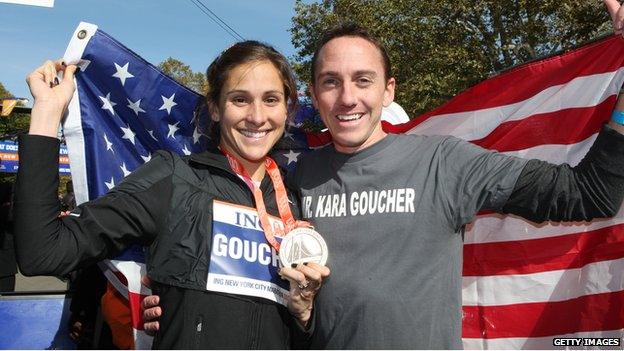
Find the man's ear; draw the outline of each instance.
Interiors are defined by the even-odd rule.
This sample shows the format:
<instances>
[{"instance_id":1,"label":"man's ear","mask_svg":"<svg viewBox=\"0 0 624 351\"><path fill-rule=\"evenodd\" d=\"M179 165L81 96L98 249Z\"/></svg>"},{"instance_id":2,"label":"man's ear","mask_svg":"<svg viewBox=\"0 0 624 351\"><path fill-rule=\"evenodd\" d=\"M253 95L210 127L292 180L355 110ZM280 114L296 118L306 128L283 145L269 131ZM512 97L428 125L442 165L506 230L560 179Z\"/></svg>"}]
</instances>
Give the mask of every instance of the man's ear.
<instances>
[{"instance_id":1,"label":"man's ear","mask_svg":"<svg viewBox=\"0 0 624 351\"><path fill-rule=\"evenodd\" d=\"M211 119L215 122L219 122L220 120L220 114L219 109L216 104L212 102L208 102L208 109Z\"/></svg>"},{"instance_id":2,"label":"man's ear","mask_svg":"<svg viewBox=\"0 0 624 351\"><path fill-rule=\"evenodd\" d=\"M308 87L314 108L318 110L318 105L317 100L315 94L314 88L314 84L309 84Z\"/></svg>"},{"instance_id":3,"label":"man's ear","mask_svg":"<svg viewBox=\"0 0 624 351\"><path fill-rule=\"evenodd\" d=\"M383 107L387 107L393 102L394 98L396 84L396 80L392 77L391 76L386 83L384 94L383 103Z\"/></svg>"}]
</instances>

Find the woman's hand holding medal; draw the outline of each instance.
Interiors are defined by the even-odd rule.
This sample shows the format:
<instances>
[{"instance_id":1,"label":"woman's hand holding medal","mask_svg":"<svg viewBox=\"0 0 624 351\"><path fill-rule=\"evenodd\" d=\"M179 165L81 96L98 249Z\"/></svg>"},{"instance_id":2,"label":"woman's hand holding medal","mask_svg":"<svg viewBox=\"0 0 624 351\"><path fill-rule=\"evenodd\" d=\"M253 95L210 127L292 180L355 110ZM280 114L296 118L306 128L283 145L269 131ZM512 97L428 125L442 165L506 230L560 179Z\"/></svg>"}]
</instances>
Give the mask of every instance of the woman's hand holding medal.
<instances>
[{"instance_id":1,"label":"woman's hand holding medal","mask_svg":"<svg viewBox=\"0 0 624 351\"><path fill-rule=\"evenodd\" d=\"M294 263L291 266L282 268L279 273L282 278L287 279L290 283L290 290L288 298L288 308L291 314L305 327L307 327L312 311L314 298L321 286L323 279L329 276L330 272L328 267L312 262L298 264Z\"/></svg>"}]
</instances>

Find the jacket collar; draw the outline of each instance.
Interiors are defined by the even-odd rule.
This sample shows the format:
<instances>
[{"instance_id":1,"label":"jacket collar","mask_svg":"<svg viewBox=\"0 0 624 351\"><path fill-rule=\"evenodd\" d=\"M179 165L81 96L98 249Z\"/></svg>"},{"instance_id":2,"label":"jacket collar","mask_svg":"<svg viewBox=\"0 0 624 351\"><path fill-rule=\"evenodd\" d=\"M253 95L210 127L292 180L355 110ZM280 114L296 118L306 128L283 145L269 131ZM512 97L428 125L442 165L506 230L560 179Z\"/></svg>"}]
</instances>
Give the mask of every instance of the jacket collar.
<instances>
[{"instance_id":1,"label":"jacket collar","mask_svg":"<svg viewBox=\"0 0 624 351\"><path fill-rule=\"evenodd\" d=\"M203 165L215 167L223 169L232 173L234 173L230 166L228 161L225 155L214 145L210 144L207 149L207 150L200 153L192 154L191 153L190 160Z\"/></svg>"},{"instance_id":2,"label":"jacket collar","mask_svg":"<svg viewBox=\"0 0 624 351\"><path fill-rule=\"evenodd\" d=\"M207 166L218 168L224 170L240 179L236 173L232 169L227 158L216 146L211 143L209 143L207 150L200 153L191 154L190 159L191 161ZM261 188L265 188L271 182L269 177L265 175L261 183ZM286 173L282 166L279 167L283 178Z\"/></svg>"}]
</instances>

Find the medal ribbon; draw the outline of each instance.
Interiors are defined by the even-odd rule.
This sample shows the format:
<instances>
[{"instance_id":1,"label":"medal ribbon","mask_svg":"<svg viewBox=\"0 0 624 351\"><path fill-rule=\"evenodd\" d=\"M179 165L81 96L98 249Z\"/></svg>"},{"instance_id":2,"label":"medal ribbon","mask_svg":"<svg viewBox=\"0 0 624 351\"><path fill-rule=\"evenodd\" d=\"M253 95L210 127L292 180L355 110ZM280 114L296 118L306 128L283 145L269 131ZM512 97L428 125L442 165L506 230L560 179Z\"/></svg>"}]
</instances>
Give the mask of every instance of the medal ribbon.
<instances>
[{"instance_id":1,"label":"medal ribbon","mask_svg":"<svg viewBox=\"0 0 624 351\"><path fill-rule=\"evenodd\" d=\"M260 187L255 185L248 173L237 159L221 148L219 148L227 158L232 170L244 180L248 187L252 190L261 225L268 243L279 252L280 244L275 237L277 230L277 235L282 236L299 226L310 226L308 222L295 220L290 209L287 193L286 189L282 180L280 172L276 163L273 159L267 156L264 161L266 170L270 177L276 194L276 201L280 217L285 227L283 232L278 228L273 228L270 224Z\"/></svg>"}]
</instances>

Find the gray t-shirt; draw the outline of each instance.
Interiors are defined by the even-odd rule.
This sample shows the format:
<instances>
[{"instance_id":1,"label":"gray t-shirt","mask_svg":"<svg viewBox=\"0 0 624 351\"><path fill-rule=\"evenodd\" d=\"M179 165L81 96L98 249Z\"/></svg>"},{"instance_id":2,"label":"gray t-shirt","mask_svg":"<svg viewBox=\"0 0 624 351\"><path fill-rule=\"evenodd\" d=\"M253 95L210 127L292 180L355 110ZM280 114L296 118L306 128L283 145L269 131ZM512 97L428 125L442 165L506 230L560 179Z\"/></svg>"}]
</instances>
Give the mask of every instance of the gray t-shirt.
<instances>
[{"instance_id":1,"label":"gray t-shirt","mask_svg":"<svg viewBox=\"0 0 624 351\"><path fill-rule=\"evenodd\" d=\"M488 151L453 137L402 135L388 135L383 140L360 152L348 155L339 153L331 146L312 153L301 160L291 180L301 193L303 213L327 241L329 252L328 266L332 272L315 300L316 323L311 348L404 349L461 349L461 293L463 226L471 221L480 209L498 210L505 204L526 161Z\"/></svg>"}]
</instances>

